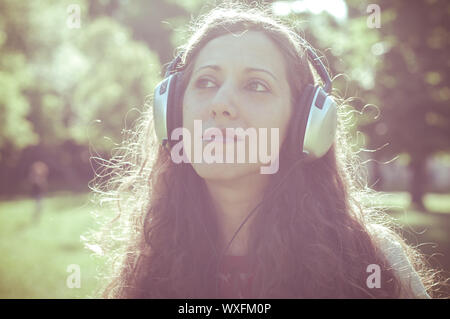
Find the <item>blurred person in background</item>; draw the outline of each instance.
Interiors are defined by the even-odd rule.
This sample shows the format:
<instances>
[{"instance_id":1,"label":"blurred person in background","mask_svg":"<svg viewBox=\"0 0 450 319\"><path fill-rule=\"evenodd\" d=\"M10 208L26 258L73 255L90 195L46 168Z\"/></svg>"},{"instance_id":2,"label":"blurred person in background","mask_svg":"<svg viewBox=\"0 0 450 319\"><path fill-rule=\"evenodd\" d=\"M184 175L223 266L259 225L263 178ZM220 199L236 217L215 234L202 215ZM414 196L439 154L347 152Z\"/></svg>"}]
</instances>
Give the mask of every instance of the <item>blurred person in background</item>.
<instances>
[{"instance_id":1,"label":"blurred person in background","mask_svg":"<svg viewBox=\"0 0 450 319\"><path fill-rule=\"evenodd\" d=\"M29 182L31 186L31 194L35 201L35 206L33 215L32 220L35 224L39 221L42 210L42 204L43 196L47 190L48 182L48 175L49 171L48 167L44 162L40 161L36 161L31 165L29 177Z\"/></svg>"}]
</instances>

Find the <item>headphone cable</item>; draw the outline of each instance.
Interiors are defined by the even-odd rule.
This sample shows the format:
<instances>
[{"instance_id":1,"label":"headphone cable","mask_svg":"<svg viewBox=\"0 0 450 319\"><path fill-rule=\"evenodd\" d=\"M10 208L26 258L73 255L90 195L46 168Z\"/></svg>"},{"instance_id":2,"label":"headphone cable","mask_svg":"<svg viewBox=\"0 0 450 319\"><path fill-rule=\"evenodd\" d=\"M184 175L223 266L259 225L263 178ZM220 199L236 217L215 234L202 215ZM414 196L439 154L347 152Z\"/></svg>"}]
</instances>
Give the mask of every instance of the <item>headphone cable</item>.
<instances>
[{"instance_id":1,"label":"headphone cable","mask_svg":"<svg viewBox=\"0 0 450 319\"><path fill-rule=\"evenodd\" d=\"M248 220L257 210L268 198L267 193L266 194L260 202L252 209L235 232L231 239L225 248L220 255L217 264L216 272L224 256L226 252L237 235L244 225ZM279 188L285 181L290 175L292 171L298 164L304 162L302 161L306 158L303 153L301 158L295 161L295 162L289 169L285 175L272 189L272 194L279 189ZM218 289L218 279L216 276L216 295L217 297Z\"/></svg>"}]
</instances>

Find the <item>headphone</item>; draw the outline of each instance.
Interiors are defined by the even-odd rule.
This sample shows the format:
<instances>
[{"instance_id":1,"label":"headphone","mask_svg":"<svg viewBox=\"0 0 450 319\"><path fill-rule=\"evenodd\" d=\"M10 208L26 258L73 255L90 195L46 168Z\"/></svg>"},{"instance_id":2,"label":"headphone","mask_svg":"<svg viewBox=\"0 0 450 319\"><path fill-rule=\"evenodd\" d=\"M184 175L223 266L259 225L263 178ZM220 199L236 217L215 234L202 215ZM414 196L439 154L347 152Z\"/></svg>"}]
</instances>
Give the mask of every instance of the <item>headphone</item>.
<instances>
[{"instance_id":1,"label":"headphone","mask_svg":"<svg viewBox=\"0 0 450 319\"><path fill-rule=\"evenodd\" d=\"M308 46L306 46L307 57L321 78L325 85L324 86L307 84L301 96L299 103L295 107L300 107L302 111L296 113L296 117L293 121L293 134L298 138L294 138L292 147L301 151L306 161L317 159L323 156L331 147L335 139L337 124L337 105L329 94L330 94L332 86L331 79L325 67L315 52ZM154 117L155 131L159 142L164 146L172 147L175 142L170 139L170 134L176 127L182 127L182 113L181 98L183 94L181 86L181 78L183 71L173 72L176 68L181 60L183 53L182 51L175 59L171 61L167 69L163 80L155 87L154 94L153 113Z\"/></svg>"}]
</instances>

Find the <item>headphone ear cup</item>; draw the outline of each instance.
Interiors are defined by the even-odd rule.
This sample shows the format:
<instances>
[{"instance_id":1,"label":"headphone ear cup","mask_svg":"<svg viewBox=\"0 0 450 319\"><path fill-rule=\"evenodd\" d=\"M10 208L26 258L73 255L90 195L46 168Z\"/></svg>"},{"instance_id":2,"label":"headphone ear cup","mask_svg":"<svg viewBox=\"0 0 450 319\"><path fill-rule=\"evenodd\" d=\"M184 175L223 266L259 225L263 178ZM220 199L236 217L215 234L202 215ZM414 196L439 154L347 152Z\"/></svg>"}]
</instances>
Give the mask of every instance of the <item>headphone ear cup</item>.
<instances>
[{"instance_id":1,"label":"headphone ear cup","mask_svg":"<svg viewBox=\"0 0 450 319\"><path fill-rule=\"evenodd\" d=\"M173 79L173 75L169 75L168 77L164 78L161 82L157 84L154 91L153 110L153 118L155 131L158 141L164 145L167 141L169 136L168 135L169 130L168 127L168 106L169 94L172 90Z\"/></svg>"},{"instance_id":2,"label":"headphone ear cup","mask_svg":"<svg viewBox=\"0 0 450 319\"><path fill-rule=\"evenodd\" d=\"M320 86L316 86L313 96L310 103L310 109L304 135L303 150L308 156L307 157L312 160L319 158L326 154L333 144L335 138L337 126L337 105L333 98L326 93Z\"/></svg>"},{"instance_id":3,"label":"headphone ear cup","mask_svg":"<svg viewBox=\"0 0 450 319\"><path fill-rule=\"evenodd\" d=\"M289 149L294 150L295 154L302 154L306 127L311 107L311 105L316 89L313 85L307 84L300 98L299 102L294 105L294 118L292 124L292 132L291 130L293 136L292 140L292 144Z\"/></svg>"},{"instance_id":4,"label":"headphone ear cup","mask_svg":"<svg viewBox=\"0 0 450 319\"><path fill-rule=\"evenodd\" d=\"M170 90L168 95L167 110L167 135L170 148L180 140L171 140L171 134L175 128L182 127L182 103L181 96L182 90L181 86L182 78L182 72L178 72L173 75L171 83Z\"/></svg>"}]
</instances>

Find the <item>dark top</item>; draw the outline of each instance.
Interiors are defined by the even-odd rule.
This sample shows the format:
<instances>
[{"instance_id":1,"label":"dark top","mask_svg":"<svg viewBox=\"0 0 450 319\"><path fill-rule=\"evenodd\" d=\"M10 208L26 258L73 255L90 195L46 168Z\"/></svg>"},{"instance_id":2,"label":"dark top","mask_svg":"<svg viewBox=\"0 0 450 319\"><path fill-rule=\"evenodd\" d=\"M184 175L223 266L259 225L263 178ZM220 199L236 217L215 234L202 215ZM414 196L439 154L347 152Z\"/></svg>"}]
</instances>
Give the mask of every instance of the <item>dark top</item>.
<instances>
[{"instance_id":1,"label":"dark top","mask_svg":"<svg viewBox=\"0 0 450 319\"><path fill-rule=\"evenodd\" d=\"M238 256L226 255L223 260L219 273L219 290L221 298L227 298L240 299L251 298L251 289L253 277L251 273L249 260L247 256Z\"/></svg>"}]
</instances>

